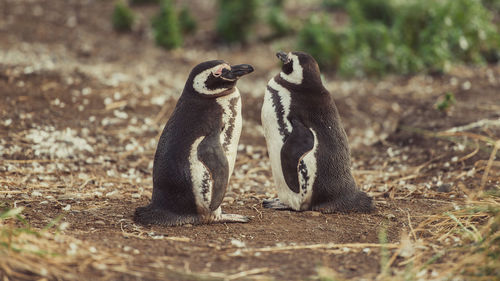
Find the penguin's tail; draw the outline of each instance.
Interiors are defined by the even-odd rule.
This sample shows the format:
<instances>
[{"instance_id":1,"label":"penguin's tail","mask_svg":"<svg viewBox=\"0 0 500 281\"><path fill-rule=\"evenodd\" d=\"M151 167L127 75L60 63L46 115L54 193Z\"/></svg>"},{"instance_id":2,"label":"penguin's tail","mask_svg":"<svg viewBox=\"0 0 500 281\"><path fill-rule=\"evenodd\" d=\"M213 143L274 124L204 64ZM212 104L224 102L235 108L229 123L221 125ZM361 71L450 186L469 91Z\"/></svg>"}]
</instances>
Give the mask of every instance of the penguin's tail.
<instances>
[{"instance_id":1,"label":"penguin's tail","mask_svg":"<svg viewBox=\"0 0 500 281\"><path fill-rule=\"evenodd\" d=\"M176 226L186 224L198 224L200 221L200 217L196 215L180 215L174 214L166 210L155 208L151 204L144 207L140 207L136 208L133 219L137 223L144 225L152 225L152 224L164 226Z\"/></svg>"},{"instance_id":2,"label":"penguin's tail","mask_svg":"<svg viewBox=\"0 0 500 281\"><path fill-rule=\"evenodd\" d=\"M350 213L354 212L363 213L371 213L374 209L373 202L372 198L368 196L365 192L357 190L354 194L335 199L331 201L320 204L317 206L313 206L313 210L322 212L323 213Z\"/></svg>"}]
</instances>

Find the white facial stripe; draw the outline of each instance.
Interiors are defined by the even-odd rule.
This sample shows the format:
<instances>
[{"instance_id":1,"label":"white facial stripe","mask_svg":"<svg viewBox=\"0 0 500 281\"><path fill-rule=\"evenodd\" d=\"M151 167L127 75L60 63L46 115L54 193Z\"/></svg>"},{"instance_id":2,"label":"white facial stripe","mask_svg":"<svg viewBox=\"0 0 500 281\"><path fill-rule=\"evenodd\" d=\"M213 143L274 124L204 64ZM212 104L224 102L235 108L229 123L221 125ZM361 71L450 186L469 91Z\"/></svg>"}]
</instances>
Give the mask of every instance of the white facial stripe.
<instances>
[{"instance_id":1,"label":"white facial stripe","mask_svg":"<svg viewBox=\"0 0 500 281\"><path fill-rule=\"evenodd\" d=\"M301 85L303 78L303 69L301 65L300 66L299 58L295 55L289 52L288 57L290 59L292 59L293 63L293 69L292 73L288 74L283 73L285 72L280 72L280 77L289 82L293 84Z\"/></svg>"},{"instance_id":2,"label":"white facial stripe","mask_svg":"<svg viewBox=\"0 0 500 281\"><path fill-rule=\"evenodd\" d=\"M211 177L210 173L206 166L199 160L198 155L198 146L204 138L203 136L195 140L191 148L189 158L191 178L193 191L198 209L205 210L209 210L212 196L212 189L213 181Z\"/></svg>"},{"instance_id":3,"label":"white facial stripe","mask_svg":"<svg viewBox=\"0 0 500 281\"><path fill-rule=\"evenodd\" d=\"M222 72L222 69L226 68L230 69L230 66L226 64L221 64L223 65L218 65L202 72L195 76L194 80L193 81L193 88L198 92L202 94L211 95L215 95L219 94L223 92L228 89L220 88L222 89L216 89L212 90L207 88L205 83L209 76L213 73L217 73L218 71Z\"/></svg>"}]
</instances>

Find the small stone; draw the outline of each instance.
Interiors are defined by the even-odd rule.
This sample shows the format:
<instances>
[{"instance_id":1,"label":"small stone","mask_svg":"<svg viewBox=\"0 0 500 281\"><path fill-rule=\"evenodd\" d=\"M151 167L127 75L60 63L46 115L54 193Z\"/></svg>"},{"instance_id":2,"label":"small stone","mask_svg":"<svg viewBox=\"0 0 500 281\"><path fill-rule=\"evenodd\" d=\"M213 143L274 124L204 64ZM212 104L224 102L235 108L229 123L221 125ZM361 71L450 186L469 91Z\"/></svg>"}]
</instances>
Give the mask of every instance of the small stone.
<instances>
[{"instance_id":1,"label":"small stone","mask_svg":"<svg viewBox=\"0 0 500 281\"><path fill-rule=\"evenodd\" d=\"M66 205L66 206L62 208L64 211L69 211L71 209L71 205L69 204Z\"/></svg>"},{"instance_id":2,"label":"small stone","mask_svg":"<svg viewBox=\"0 0 500 281\"><path fill-rule=\"evenodd\" d=\"M95 220L95 224L103 225L107 224L105 222L101 220L97 220L96 222Z\"/></svg>"},{"instance_id":3,"label":"small stone","mask_svg":"<svg viewBox=\"0 0 500 281\"><path fill-rule=\"evenodd\" d=\"M38 191L33 191L31 194L32 197L41 197L42 195L42 193Z\"/></svg>"},{"instance_id":4,"label":"small stone","mask_svg":"<svg viewBox=\"0 0 500 281\"><path fill-rule=\"evenodd\" d=\"M70 255L75 255L78 249L78 245L74 243L70 243L69 245L69 249L67 250L67 254Z\"/></svg>"},{"instance_id":5,"label":"small stone","mask_svg":"<svg viewBox=\"0 0 500 281\"><path fill-rule=\"evenodd\" d=\"M106 193L105 197L112 199L117 199L121 197L121 196L118 190L113 190L113 191Z\"/></svg>"},{"instance_id":6,"label":"small stone","mask_svg":"<svg viewBox=\"0 0 500 281\"><path fill-rule=\"evenodd\" d=\"M443 184L439 186L438 186L437 190L438 192L442 192L446 193L451 192L451 184Z\"/></svg>"},{"instance_id":7,"label":"small stone","mask_svg":"<svg viewBox=\"0 0 500 281\"><path fill-rule=\"evenodd\" d=\"M305 213L313 217L317 217L321 215L321 212L313 211L308 211Z\"/></svg>"},{"instance_id":8,"label":"small stone","mask_svg":"<svg viewBox=\"0 0 500 281\"><path fill-rule=\"evenodd\" d=\"M245 242L241 241L237 239L231 239L231 243L234 247L235 246L239 248L242 248L246 246Z\"/></svg>"},{"instance_id":9,"label":"small stone","mask_svg":"<svg viewBox=\"0 0 500 281\"><path fill-rule=\"evenodd\" d=\"M59 230L63 231L67 229L70 225L68 222L64 222L60 224L58 228Z\"/></svg>"},{"instance_id":10,"label":"small stone","mask_svg":"<svg viewBox=\"0 0 500 281\"><path fill-rule=\"evenodd\" d=\"M94 266L96 269L104 271L105 270L107 270L107 266L106 264L96 263L95 262Z\"/></svg>"},{"instance_id":11,"label":"small stone","mask_svg":"<svg viewBox=\"0 0 500 281\"><path fill-rule=\"evenodd\" d=\"M388 214L387 213L386 218L390 220L395 220L396 218L397 217L393 214Z\"/></svg>"},{"instance_id":12,"label":"small stone","mask_svg":"<svg viewBox=\"0 0 500 281\"><path fill-rule=\"evenodd\" d=\"M467 91L467 90L471 89L471 82L469 81L465 81L462 85L462 89Z\"/></svg>"}]
</instances>

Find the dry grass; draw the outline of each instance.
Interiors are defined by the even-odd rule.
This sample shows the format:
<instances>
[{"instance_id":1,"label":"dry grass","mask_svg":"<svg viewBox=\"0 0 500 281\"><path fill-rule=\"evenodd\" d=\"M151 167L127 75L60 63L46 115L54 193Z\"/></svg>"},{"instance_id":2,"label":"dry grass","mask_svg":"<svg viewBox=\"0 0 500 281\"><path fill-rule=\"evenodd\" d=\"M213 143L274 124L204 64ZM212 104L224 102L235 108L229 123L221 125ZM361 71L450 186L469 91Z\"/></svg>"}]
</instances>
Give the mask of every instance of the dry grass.
<instances>
[{"instance_id":1,"label":"dry grass","mask_svg":"<svg viewBox=\"0 0 500 281\"><path fill-rule=\"evenodd\" d=\"M376 280L447 280L460 275L463 280L494 280L500 278L500 193L486 193L447 213L430 216L418 225L412 226L411 217L407 216L411 227L409 234L403 233L399 243L386 243L382 237L380 244L355 243L351 244L320 244L246 249L245 252L290 251L304 249L321 251L348 248L353 251L369 248L381 249L381 272ZM119 277L151 278L156 279L177 277L182 278L232 280L267 272L267 268L257 268L231 275L220 273L206 273L202 275L186 272L181 268L168 268L168 258L151 260L148 267L134 267L134 257L130 255L110 253L94 247L88 243L60 233L61 228L65 224L60 224L40 230L35 230L24 224L18 214L23 210L18 208L2 214L0 222L0 270L3 280L80 280L82 275L89 274L100 276L101 280L112 280ZM319 268L318 277L322 280L336 280L334 270L326 268Z\"/></svg>"},{"instance_id":2,"label":"dry grass","mask_svg":"<svg viewBox=\"0 0 500 281\"><path fill-rule=\"evenodd\" d=\"M484 194L475 201L471 201L456 210L429 217L412 230L410 234L403 233L400 241L390 256L388 249L392 249L393 244L388 244L386 250L380 252L381 258L381 270L375 280L500 280L500 192ZM341 275L331 268L325 267L318 267L318 280L344 280ZM384 243L379 246L383 249Z\"/></svg>"},{"instance_id":3,"label":"dry grass","mask_svg":"<svg viewBox=\"0 0 500 281\"><path fill-rule=\"evenodd\" d=\"M377 280L461 280L489 280L500 279L500 193L498 189L483 191L485 179L496 176L489 171L495 164L495 158L500 142L497 141L488 160L483 160L479 165L484 169L480 185L474 193L464 190L467 200L457 200L454 205L454 209L442 214L437 214L424 218L418 225L414 225L409 212L407 217L409 229L402 233L399 243L388 243L383 230L379 235L381 243L317 244L255 248L246 248L241 254L250 254L256 252L270 252L304 250L338 253L349 251L356 252L369 248L380 253L380 269ZM59 223L57 219L51 222L44 229L32 229L22 217L22 208L14 208L0 213L0 277L4 280L81 280L83 275L98 276L102 280L113 280L117 278L145 279L163 279L232 280L245 278L266 279L269 268L255 268L231 274L217 272L198 274L182 268L175 268L169 265L169 257L149 259L145 257L141 262L142 266L137 266L134 254L112 253L104 249L98 249L89 243L64 234L65 223ZM423 169L437 159L433 159L417 166L400 172L386 173L376 176L374 180L382 180L377 177L382 175L391 183L420 177ZM329 267L319 267L316 278L323 280L342 280L339 274ZM259 167L249 170L241 177L241 181L246 181L252 176L254 181L266 176L257 174L265 169ZM124 236L142 238L148 236L136 230L128 231L122 229ZM238 165L255 165L259 160L245 158ZM181 237L165 237L180 243L189 242L189 238ZM373 177L378 171L358 171L358 177L369 175ZM390 197L394 198L397 188L393 183L389 193ZM100 182L109 182L111 178L99 178ZM467 135L479 141L486 141L473 135ZM478 152L476 148L471 154Z\"/></svg>"}]
</instances>

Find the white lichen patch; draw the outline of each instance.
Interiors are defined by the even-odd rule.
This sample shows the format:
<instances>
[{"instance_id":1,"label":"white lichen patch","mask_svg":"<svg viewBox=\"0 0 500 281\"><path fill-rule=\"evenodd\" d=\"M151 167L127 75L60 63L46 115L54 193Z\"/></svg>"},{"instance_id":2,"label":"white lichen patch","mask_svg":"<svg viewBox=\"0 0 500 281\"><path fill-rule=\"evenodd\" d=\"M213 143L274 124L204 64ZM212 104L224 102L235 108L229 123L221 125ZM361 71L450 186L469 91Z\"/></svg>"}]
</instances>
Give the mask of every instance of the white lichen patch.
<instances>
[{"instance_id":1,"label":"white lichen patch","mask_svg":"<svg viewBox=\"0 0 500 281\"><path fill-rule=\"evenodd\" d=\"M88 143L86 139L79 137L76 130L69 128L60 131L56 130L52 127L43 127L39 129L30 129L24 138L33 143L32 148L35 156L38 157L58 158L62 159L67 158L75 158L85 152L93 153L94 151L93 147Z\"/></svg>"}]
</instances>

